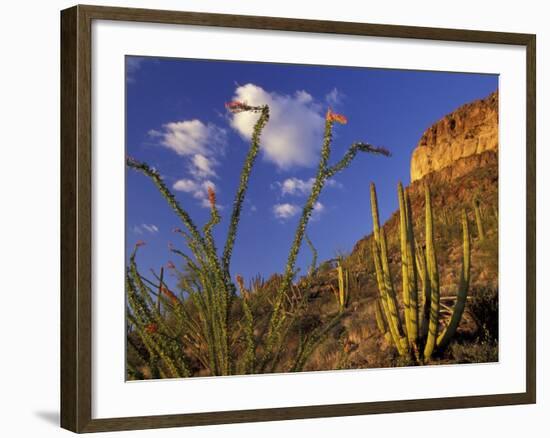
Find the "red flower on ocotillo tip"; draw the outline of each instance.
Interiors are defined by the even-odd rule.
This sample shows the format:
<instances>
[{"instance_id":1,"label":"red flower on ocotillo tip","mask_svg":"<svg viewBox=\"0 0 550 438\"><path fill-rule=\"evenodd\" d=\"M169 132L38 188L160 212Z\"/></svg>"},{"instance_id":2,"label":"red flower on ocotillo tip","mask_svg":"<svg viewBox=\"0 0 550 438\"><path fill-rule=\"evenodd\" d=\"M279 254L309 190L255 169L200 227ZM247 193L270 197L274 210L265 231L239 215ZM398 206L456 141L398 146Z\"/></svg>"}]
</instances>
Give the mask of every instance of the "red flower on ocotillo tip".
<instances>
[{"instance_id":1,"label":"red flower on ocotillo tip","mask_svg":"<svg viewBox=\"0 0 550 438\"><path fill-rule=\"evenodd\" d=\"M343 124L347 124L347 119L344 115L333 112L331 108L329 108L326 115L326 120L329 121L338 123Z\"/></svg>"},{"instance_id":2,"label":"red flower on ocotillo tip","mask_svg":"<svg viewBox=\"0 0 550 438\"><path fill-rule=\"evenodd\" d=\"M244 288L244 280L242 276L243 275L237 274L236 277L236 281L239 287L242 289Z\"/></svg>"},{"instance_id":3,"label":"red flower on ocotillo tip","mask_svg":"<svg viewBox=\"0 0 550 438\"><path fill-rule=\"evenodd\" d=\"M145 245L146 244L145 241L141 240L139 240L135 243L135 247L140 247Z\"/></svg>"},{"instance_id":4,"label":"red flower on ocotillo tip","mask_svg":"<svg viewBox=\"0 0 550 438\"><path fill-rule=\"evenodd\" d=\"M234 113L238 113L249 110L251 107L247 104L245 102L237 101L232 101L227 103L226 102L225 106L230 112Z\"/></svg>"},{"instance_id":5,"label":"red flower on ocotillo tip","mask_svg":"<svg viewBox=\"0 0 550 438\"><path fill-rule=\"evenodd\" d=\"M176 269L176 268L175 264L171 261L168 261L168 263L166 265L167 268L170 269Z\"/></svg>"},{"instance_id":6,"label":"red flower on ocotillo tip","mask_svg":"<svg viewBox=\"0 0 550 438\"><path fill-rule=\"evenodd\" d=\"M153 323L150 323L145 327L145 331L150 334L156 333L158 330L157 324Z\"/></svg>"},{"instance_id":7,"label":"red flower on ocotillo tip","mask_svg":"<svg viewBox=\"0 0 550 438\"><path fill-rule=\"evenodd\" d=\"M178 299L174 293L164 286L161 287L161 292L165 294L165 296L171 300L172 304L176 304L178 301Z\"/></svg>"},{"instance_id":8,"label":"red flower on ocotillo tip","mask_svg":"<svg viewBox=\"0 0 550 438\"><path fill-rule=\"evenodd\" d=\"M214 209L216 205L216 194L212 186L208 186L207 190L208 194L208 200L212 209Z\"/></svg>"}]
</instances>

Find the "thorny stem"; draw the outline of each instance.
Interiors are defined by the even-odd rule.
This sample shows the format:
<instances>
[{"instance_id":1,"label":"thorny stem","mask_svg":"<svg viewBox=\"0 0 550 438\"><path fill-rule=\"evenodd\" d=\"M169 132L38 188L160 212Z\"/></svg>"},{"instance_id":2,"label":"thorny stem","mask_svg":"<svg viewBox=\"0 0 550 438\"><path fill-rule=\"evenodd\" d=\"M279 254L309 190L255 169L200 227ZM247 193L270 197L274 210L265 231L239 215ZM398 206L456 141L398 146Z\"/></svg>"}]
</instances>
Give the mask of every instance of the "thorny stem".
<instances>
[{"instance_id":1,"label":"thorny stem","mask_svg":"<svg viewBox=\"0 0 550 438\"><path fill-rule=\"evenodd\" d=\"M266 354L264 358L264 364L269 360L272 355L272 348L276 343L280 325L284 319L281 315L281 309L286 292L291 285L295 274L295 265L298 254L304 238L306 228L316 203L319 197L326 180L350 165L353 159L359 151L380 154L387 156L391 155L389 151L383 148L378 148L366 143L353 143L339 162L329 168L328 165L331 151L332 133L334 121L331 117L327 117L325 123L325 128L321 155L316 176L308 199L303 208L299 222L296 229L295 236L289 254L282 282L278 290L270 321L266 346Z\"/></svg>"},{"instance_id":2,"label":"thorny stem","mask_svg":"<svg viewBox=\"0 0 550 438\"><path fill-rule=\"evenodd\" d=\"M251 146L249 150L242 169L240 177L240 183L234 199L232 213L226 242L223 254L222 264L225 271L225 275L230 278L229 270L232 253L236 237L238 224L239 223L242 206L248 186L250 175L259 151L261 134L269 119L269 107L265 105L261 107L257 107L261 113L254 127L253 132Z\"/></svg>"},{"instance_id":3,"label":"thorny stem","mask_svg":"<svg viewBox=\"0 0 550 438\"><path fill-rule=\"evenodd\" d=\"M190 232L192 237L204 247L205 247L205 242L198 229L189 215L179 204L164 182L159 173L144 162L140 162L127 156L126 162L128 167L132 168L141 172L150 178L157 187L162 195L167 201L170 206L175 212Z\"/></svg>"}]
</instances>

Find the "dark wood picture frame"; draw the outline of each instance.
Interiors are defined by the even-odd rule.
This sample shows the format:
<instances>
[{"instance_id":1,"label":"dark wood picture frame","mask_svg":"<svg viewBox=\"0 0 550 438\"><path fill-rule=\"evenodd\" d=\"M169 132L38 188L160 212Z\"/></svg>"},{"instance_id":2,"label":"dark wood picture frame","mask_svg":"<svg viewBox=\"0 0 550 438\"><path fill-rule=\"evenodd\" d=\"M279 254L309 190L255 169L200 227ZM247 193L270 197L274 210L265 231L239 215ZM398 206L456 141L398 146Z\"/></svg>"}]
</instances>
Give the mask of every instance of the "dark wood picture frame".
<instances>
[{"instance_id":1,"label":"dark wood picture frame","mask_svg":"<svg viewBox=\"0 0 550 438\"><path fill-rule=\"evenodd\" d=\"M530 34L509 33L309 20L281 18L87 6L79 6L61 11L61 426L75 432L90 432L265 421L447 409L536 403L536 397L536 204L536 152L535 143L536 79L535 75L536 37ZM92 419L92 312L91 265L92 231L91 78L91 25L93 20L110 20L305 32L500 44L526 46L526 98L527 191L526 288L526 392L518 393L313 406L118 418Z\"/></svg>"}]
</instances>

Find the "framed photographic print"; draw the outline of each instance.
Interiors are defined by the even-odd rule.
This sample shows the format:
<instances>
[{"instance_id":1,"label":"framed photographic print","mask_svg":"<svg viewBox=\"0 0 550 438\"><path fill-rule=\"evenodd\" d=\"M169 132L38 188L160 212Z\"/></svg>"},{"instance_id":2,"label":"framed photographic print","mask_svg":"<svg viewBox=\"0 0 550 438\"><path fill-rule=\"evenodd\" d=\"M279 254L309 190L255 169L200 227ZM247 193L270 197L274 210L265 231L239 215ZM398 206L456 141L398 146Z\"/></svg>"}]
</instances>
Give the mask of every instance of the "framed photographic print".
<instances>
[{"instance_id":1,"label":"framed photographic print","mask_svg":"<svg viewBox=\"0 0 550 438\"><path fill-rule=\"evenodd\" d=\"M535 403L535 35L88 6L76 6L61 13L62 218L61 423L76 433Z\"/></svg>"}]
</instances>

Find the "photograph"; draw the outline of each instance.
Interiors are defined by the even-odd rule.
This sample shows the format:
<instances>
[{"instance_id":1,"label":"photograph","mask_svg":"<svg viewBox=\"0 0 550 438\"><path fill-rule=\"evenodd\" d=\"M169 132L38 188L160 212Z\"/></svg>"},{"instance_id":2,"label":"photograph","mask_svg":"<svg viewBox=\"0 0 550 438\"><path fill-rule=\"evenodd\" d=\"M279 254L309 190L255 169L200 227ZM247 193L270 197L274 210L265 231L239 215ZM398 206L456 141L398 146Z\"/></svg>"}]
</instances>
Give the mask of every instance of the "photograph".
<instances>
[{"instance_id":1,"label":"photograph","mask_svg":"<svg viewBox=\"0 0 550 438\"><path fill-rule=\"evenodd\" d=\"M126 158L125 203L126 264L125 293L126 311L126 379L135 380L389 368L411 366L462 366L499 361L499 156L499 76L495 74L213 60L125 56L125 136Z\"/></svg>"}]
</instances>

